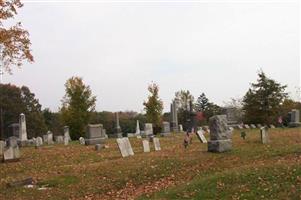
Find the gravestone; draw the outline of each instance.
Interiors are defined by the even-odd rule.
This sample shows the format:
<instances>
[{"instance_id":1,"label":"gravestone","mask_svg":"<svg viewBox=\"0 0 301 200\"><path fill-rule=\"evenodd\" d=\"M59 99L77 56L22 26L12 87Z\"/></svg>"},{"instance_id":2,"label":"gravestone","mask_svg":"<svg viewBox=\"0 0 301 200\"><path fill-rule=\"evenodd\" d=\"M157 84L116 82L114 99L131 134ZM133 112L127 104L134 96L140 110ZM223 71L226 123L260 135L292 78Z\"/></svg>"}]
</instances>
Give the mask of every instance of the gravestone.
<instances>
[{"instance_id":1,"label":"gravestone","mask_svg":"<svg viewBox=\"0 0 301 200\"><path fill-rule=\"evenodd\" d=\"M85 143L85 139L82 137L79 138L79 143L82 145L86 144Z\"/></svg>"},{"instance_id":2,"label":"gravestone","mask_svg":"<svg viewBox=\"0 0 301 200\"><path fill-rule=\"evenodd\" d=\"M268 144L269 143L269 139L268 130L266 127L262 127L261 129L260 127L261 142L264 144Z\"/></svg>"},{"instance_id":3,"label":"gravestone","mask_svg":"<svg viewBox=\"0 0 301 200\"><path fill-rule=\"evenodd\" d=\"M209 119L210 129L210 140L208 143L208 151L211 152L223 152L230 151L232 148L232 133L228 128L226 115L215 115Z\"/></svg>"},{"instance_id":4,"label":"gravestone","mask_svg":"<svg viewBox=\"0 0 301 200\"><path fill-rule=\"evenodd\" d=\"M102 147L102 144L96 144L95 146L95 150L98 151L100 151Z\"/></svg>"},{"instance_id":5,"label":"gravestone","mask_svg":"<svg viewBox=\"0 0 301 200\"><path fill-rule=\"evenodd\" d=\"M178 130L180 132L185 132L183 130L183 126L184 125L180 124Z\"/></svg>"},{"instance_id":6,"label":"gravestone","mask_svg":"<svg viewBox=\"0 0 301 200\"><path fill-rule=\"evenodd\" d=\"M136 125L136 131L135 135L138 136L140 136L141 133L140 130L139 120L137 120Z\"/></svg>"},{"instance_id":7,"label":"gravestone","mask_svg":"<svg viewBox=\"0 0 301 200\"><path fill-rule=\"evenodd\" d=\"M291 112L290 118L289 127L297 127L301 126L300 119L300 111L297 109L293 109Z\"/></svg>"},{"instance_id":8,"label":"gravestone","mask_svg":"<svg viewBox=\"0 0 301 200\"><path fill-rule=\"evenodd\" d=\"M3 159L5 161L3 162L8 161L14 161L19 160L20 156L20 151L18 146L16 147L9 147L6 149L4 149Z\"/></svg>"},{"instance_id":9,"label":"gravestone","mask_svg":"<svg viewBox=\"0 0 301 200\"><path fill-rule=\"evenodd\" d=\"M130 155L130 153L131 153L133 152L129 152L129 145L128 145L126 140L123 139L125 138L118 138L116 139L117 143L117 144L119 148L120 152L122 156L122 157L126 157Z\"/></svg>"},{"instance_id":10,"label":"gravestone","mask_svg":"<svg viewBox=\"0 0 301 200\"><path fill-rule=\"evenodd\" d=\"M71 139L69 131L69 127L68 126L64 126L64 138L67 138L69 142L70 140L71 142Z\"/></svg>"},{"instance_id":11,"label":"gravestone","mask_svg":"<svg viewBox=\"0 0 301 200\"><path fill-rule=\"evenodd\" d=\"M22 112L19 117L19 137L20 141L26 141L27 139L26 123L25 115Z\"/></svg>"},{"instance_id":12,"label":"gravestone","mask_svg":"<svg viewBox=\"0 0 301 200\"><path fill-rule=\"evenodd\" d=\"M152 123L145 123L145 128L144 133L146 137L149 137L153 135L153 128Z\"/></svg>"},{"instance_id":13,"label":"gravestone","mask_svg":"<svg viewBox=\"0 0 301 200\"><path fill-rule=\"evenodd\" d=\"M131 156L135 155L134 154L132 147L128 138L126 137L124 138L123 138L125 145L129 155Z\"/></svg>"},{"instance_id":14,"label":"gravestone","mask_svg":"<svg viewBox=\"0 0 301 200\"><path fill-rule=\"evenodd\" d=\"M245 130L246 129L250 129L249 125L245 124L244 125Z\"/></svg>"},{"instance_id":15,"label":"gravestone","mask_svg":"<svg viewBox=\"0 0 301 200\"><path fill-rule=\"evenodd\" d=\"M68 137L64 137L64 144L66 147L69 143L69 138Z\"/></svg>"},{"instance_id":16,"label":"gravestone","mask_svg":"<svg viewBox=\"0 0 301 200\"><path fill-rule=\"evenodd\" d=\"M149 141L147 140L142 140L143 146L143 151L146 152L150 152L150 148Z\"/></svg>"},{"instance_id":17,"label":"gravestone","mask_svg":"<svg viewBox=\"0 0 301 200\"><path fill-rule=\"evenodd\" d=\"M268 126L272 129L277 128L272 124L271 124Z\"/></svg>"},{"instance_id":18,"label":"gravestone","mask_svg":"<svg viewBox=\"0 0 301 200\"><path fill-rule=\"evenodd\" d=\"M170 128L170 123L168 122L163 122L162 125L163 126L161 136L164 136L162 137L166 136L171 135Z\"/></svg>"},{"instance_id":19,"label":"gravestone","mask_svg":"<svg viewBox=\"0 0 301 200\"><path fill-rule=\"evenodd\" d=\"M261 124L257 124L256 126L257 128L261 128L263 126Z\"/></svg>"},{"instance_id":20,"label":"gravestone","mask_svg":"<svg viewBox=\"0 0 301 200\"><path fill-rule=\"evenodd\" d=\"M103 127L102 124L89 124L87 127L86 137L85 140L85 144L87 145L104 144L105 144L106 140L106 135L105 137L103 130L102 132Z\"/></svg>"},{"instance_id":21,"label":"gravestone","mask_svg":"<svg viewBox=\"0 0 301 200\"><path fill-rule=\"evenodd\" d=\"M42 136L43 138L43 142L46 143L47 143L48 135L47 134Z\"/></svg>"},{"instance_id":22,"label":"gravestone","mask_svg":"<svg viewBox=\"0 0 301 200\"><path fill-rule=\"evenodd\" d=\"M18 147L18 138L14 136L10 137L8 139L8 147L14 147L12 148Z\"/></svg>"},{"instance_id":23,"label":"gravestone","mask_svg":"<svg viewBox=\"0 0 301 200\"><path fill-rule=\"evenodd\" d=\"M53 139L53 133L50 131L48 131L47 134L47 144L50 145L54 144Z\"/></svg>"},{"instance_id":24,"label":"gravestone","mask_svg":"<svg viewBox=\"0 0 301 200\"><path fill-rule=\"evenodd\" d=\"M174 99L170 107L170 119L171 131L174 132L178 132L179 130L178 123L177 108L177 104L175 100Z\"/></svg>"},{"instance_id":25,"label":"gravestone","mask_svg":"<svg viewBox=\"0 0 301 200\"><path fill-rule=\"evenodd\" d=\"M41 137L37 137L36 140L36 146L38 147L43 145L43 141Z\"/></svg>"},{"instance_id":26,"label":"gravestone","mask_svg":"<svg viewBox=\"0 0 301 200\"><path fill-rule=\"evenodd\" d=\"M122 138L122 134L123 136L119 121L119 113L117 112L115 113L116 121L116 127L114 129L114 133L110 135L110 137L115 138Z\"/></svg>"},{"instance_id":27,"label":"gravestone","mask_svg":"<svg viewBox=\"0 0 301 200\"><path fill-rule=\"evenodd\" d=\"M159 138L155 138L157 137L153 138L153 140L155 151L160 151L161 150Z\"/></svg>"},{"instance_id":28,"label":"gravestone","mask_svg":"<svg viewBox=\"0 0 301 200\"><path fill-rule=\"evenodd\" d=\"M253 129L256 129L256 126L253 124L252 124L249 126Z\"/></svg>"},{"instance_id":29,"label":"gravestone","mask_svg":"<svg viewBox=\"0 0 301 200\"><path fill-rule=\"evenodd\" d=\"M56 143L61 144L65 143L64 142L64 137L62 136L55 136L55 139Z\"/></svg>"},{"instance_id":30,"label":"gravestone","mask_svg":"<svg viewBox=\"0 0 301 200\"><path fill-rule=\"evenodd\" d=\"M196 134L197 134L197 136L201 143L207 143L207 139L206 139L202 130L198 130Z\"/></svg>"},{"instance_id":31,"label":"gravestone","mask_svg":"<svg viewBox=\"0 0 301 200\"><path fill-rule=\"evenodd\" d=\"M4 154L5 142L4 141L0 140L0 160L2 160L3 152Z\"/></svg>"}]
</instances>

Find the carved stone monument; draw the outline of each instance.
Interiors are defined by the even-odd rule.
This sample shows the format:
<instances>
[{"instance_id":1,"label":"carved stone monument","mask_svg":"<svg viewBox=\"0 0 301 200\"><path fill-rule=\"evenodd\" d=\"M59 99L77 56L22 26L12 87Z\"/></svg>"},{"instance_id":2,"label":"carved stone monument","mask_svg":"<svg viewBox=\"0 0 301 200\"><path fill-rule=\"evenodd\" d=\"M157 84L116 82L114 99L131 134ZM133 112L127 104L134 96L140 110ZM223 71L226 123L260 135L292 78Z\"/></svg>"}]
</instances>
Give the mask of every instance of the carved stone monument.
<instances>
[{"instance_id":1,"label":"carved stone monument","mask_svg":"<svg viewBox=\"0 0 301 200\"><path fill-rule=\"evenodd\" d=\"M25 116L22 112L19 117L19 139L20 141L24 141L28 140L27 136L26 125L26 121Z\"/></svg>"},{"instance_id":2,"label":"carved stone monument","mask_svg":"<svg viewBox=\"0 0 301 200\"><path fill-rule=\"evenodd\" d=\"M177 105L175 100L174 99L170 107L170 122L171 130L172 132L176 132L180 131L178 129L178 122L177 109Z\"/></svg>"},{"instance_id":3,"label":"carved stone monument","mask_svg":"<svg viewBox=\"0 0 301 200\"><path fill-rule=\"evenodd\" d=\"M89 124L87 127L86 137L85 140L85 144L87 145L104 144L105 144L106 140L106 135L105 137L104 133L102 129L103 129L103 125L101 124Z\"/></svg>"}]
</instances>

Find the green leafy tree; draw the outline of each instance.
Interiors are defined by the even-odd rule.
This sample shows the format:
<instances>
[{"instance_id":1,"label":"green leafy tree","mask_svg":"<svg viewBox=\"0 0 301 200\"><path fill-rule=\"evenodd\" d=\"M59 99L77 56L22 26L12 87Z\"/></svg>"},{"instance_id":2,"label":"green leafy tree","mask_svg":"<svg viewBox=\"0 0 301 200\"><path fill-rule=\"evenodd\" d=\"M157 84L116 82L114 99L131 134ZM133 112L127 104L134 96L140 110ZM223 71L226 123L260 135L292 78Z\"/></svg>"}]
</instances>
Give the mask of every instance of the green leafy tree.
<instances>
[{"instance_id":1,"label":"green leafy tree","mask_svg":"<svg viewBox=\"0 0 301 200\"><path fill-rule=\"evenodd\" d=\"M78 77L70 77L65 84L65 91L66 93L62 101L62 108L60 109L62 116L62 120L65 125L69 126L70 134L73 139L77 139L82 136L84 136L85 128L89 122L91 114L95 109L96 97L92 95L92 92L89 86L86 86L83 82L82 78Z\"/></svg>"},{"instance_id":2,"label":"green leafy tree","mask_svg":"<svg viewBox=\"0 0 301 200\"><path fill-rule=\"evenodd\" d=\"M194 97L190 92L189 90L181 90L175 93L175 101L177 102L178 112L178 120L179 124L182 124L184 129L188 128L187 127L187 121L190 117L190 102L192 102L192 106L194 106Z\"/></svg>"},{"instance_id":3,"label":"green leafy tree","mask_svg":"<svg viewBox=\"0 0 301 200\"><path fill-rule=\"evenodd\" d=\"M161 126L161 117L163 109L163 103L161 99L159 97L159 87L157 84L153 83L148 86L148 90L150 93L147 100L143 104L145 108L147 121L153 123L155 132L156 134Z\"/></svg>"},{"instance_id":4,"label":"green leafy tree","mask_svg":"<svg viewBox=\"0 0 301 200\"><path fill-rule=\"evenodd\" d=\"M281 105L288 95L285 91L286 86L283 86L279 83L272 79L268 78L264 72L260 71L258 74L258 78L256 83L251 83L251 87L245 95L243 99L244 108L245 112L245 123L259 123L270 124L276 122L278 114L279 114Z\"/></svg>"},{"instance_id":5,"label":"green leafy tree","mask_svg":"<svg viewBox=\"0 0 301 200\"><path fill-rule=\"evenodd\" d=\"M63 124L61 122L61 118L60 113L56 112L52 112L49 108L47 108L42 111L44 118L47 129L52 131L54 134L55 135L61 135L63 131Z\"/></svg>"}]
</instances>

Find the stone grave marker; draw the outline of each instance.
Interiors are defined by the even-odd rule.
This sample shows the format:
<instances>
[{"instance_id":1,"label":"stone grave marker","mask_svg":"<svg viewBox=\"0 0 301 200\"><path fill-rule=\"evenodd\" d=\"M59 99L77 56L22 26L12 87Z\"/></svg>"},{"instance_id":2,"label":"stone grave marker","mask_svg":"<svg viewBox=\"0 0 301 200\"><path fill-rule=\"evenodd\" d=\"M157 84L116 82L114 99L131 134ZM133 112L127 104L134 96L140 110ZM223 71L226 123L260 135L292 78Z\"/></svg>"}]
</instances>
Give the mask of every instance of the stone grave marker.
<instances>
[{"instance_id":1,"label":"stone grave marker","mask_svg":"<svg viewBox=\"0 0 301 200\"><path fill-rule=\"evenodd\" d=\"M136 136L140 136L141 134L140 127L139 120L137 120L136 125L136 130L135 134Z\"/></svg>"},{"instance_id":2,"label":"stone grave marker","mask_svg":"<svg viewBox=\"0 0 301 200\"><path fill-rule=\"evenodd\" d=\"M153 135L153 128L152 123L145 123L145 128L144 132L145 136L149 137L149 136Z\"/></svg>"},{"instance_id":3,"label":"stone grave marker","mask_svg":"<svg viewBox=\"0 0 301 200\"><path fill-rule=\"evenodd\" d=\"M122 138L118 138L116 139L118 147L122 156L122 157L126 157L129 156L129 155L126 144L125 145L125 140Z\"/></svg>"},{"instance_id":4,"label":"stone grave marker","mask_svg":"<svg viewBox=\"0 0 301 200\"><path fill-rule=\"evenodd\" d=\"M41 136L43 137L43 142L45 143L49 143L47 141L48 137L47 133L46 135Z\"/></svg>"},{"instance_id":5,"label":"stone grave marker","mask_svg":"<svg viewBox=\"0 0 301 200\"><path fill-rule=\"evenodd\" d=\"M64 137L64 144L66 147L69 143L70 139L68 137Z\"/></svg>"},{"instance_id":6,"label":"stone grave marker","mask_svg":"<svg viewBox=\"0 0 301 200\"><path fill-rule=\"evenodd\" d=\"M132 147L128 138L126 137L123 138L124 142L125 145L129 155L131 156L135 155L134 154Z\"/></svg>"},{"instance_id":7,"label":"stone grave marker","mask_svg":"<svg viewBox=\"0 0 301 200\"><path fill-rule=\"evenodd\" d=\"M2 160L2 157L4 153L5 146L5 142L1 140L0 141L0 160Z\"/></svg>"},{"instance_id":8,"label":"stone grave marker","mask_svg":"<svg viewBox=\"0 0 301 200\"><path fill-rule=\"evenodd\" d=\"M256 126L253 124L252 124L249 126L253 129L256 129Z\"/></svg>"},{"instance_id":9,"label":"stone grave marker","mask_svg":"<svg viewBox=\"0 0 301 200\"><path fill-rule=\"evenodd\" d=\"M215 115L209 119L210 129L210 140L208 143L208 151L211 152L223 152L230 151L232 148L232 132L228 128L226 115Z\"/></svg>"},{"instance_id":10,"label":"stone grave marker","mask_svg":"<svg viewBox=\"0 0 301 200\"><path fill-rule=\"evenodd\" d=\"M246 129L250 129L249 125L245 124L244 125L245 130Z\"/></svg>"},{"instance_id":11,"label":"stone grave marker","mask_svg":"<svg viewBox=\"0 0 301 200\"><path fill-rule=\"evenodd\" d=\"M272 129L276 128L272 123L269 127Z\"/></svg>"},{"instance_id":12,"label":"stone grave marker","mask_svg":"<svg viewBox=\"0 0 301 200\"><path fill-rule=\"evenodd\" d=\"M206 139L202 130L198 130L196 134L197 134L197 136L201 143L207 143L207 139Z\"/></svg>"},{"instance_id":13,"label":"stone grave marker","mask_svg":"<svg viewBox=\"0 0 301 200\"><path fill-rule=\"evenodd\" d=\"M64 137L62 136L55 136L55 141L59 144L63 144L64 142Z\"/></svg>"},{"instance_id":14,"label":"stone grave marker","mask_svg":"<svg viewBox=\"0 0 301 200\"><path fill-rule=\"evenodd\" d=\"M25 141L29 138L27 138L26 123L25 115L22 112L19 117L19 137L20 141Z\"/></svg>"},{"instance_id":15,"label":"stone grave marker","mask_svg":"<svg viewBox=\"0 0 301 200\"><path fill-rule=\"evenodd\" d=\"M100 144L96 144L95 146L95 150L98 151L100 151L102 147L102 145Z\"/></svg>"},{"instance_id":16,"label":"stone grave marker","mask_svg":"<svg viewBox=\"0 0 301 200\"><path fill-rule=\"evenodd\" d=\"M258 127L256 128L261 128L263 126L260 124L255 125Z\"/></svg>"},{"instance_id":17,"label":"stone grave marker","mask_svg":"<svg viewBox=\"0 0 301 200\"><path fill-rule=\"evenodd\" d=\"M43 145L43 141L41 137L37 137L36 140L35 146L38 147Z\"/></svg>"},{"instance_id":18,"label":"stone grave marker","mask_svg":"<svg viewBox=\"0 0 301 200\"><path fill-rule=\"evenodd\" d=\"M154 148L155 146L155 151L160 151L161 149L160 145L159 138L155 138L157 137L153 138Z\"/></svg>"},{"instance_id":19,"label":"stone grave marker","mask_svg":"<svg viewBox=\"0 0 301 200\"><path fill-rule=\"evenodd\" d=\"M53 139L53 133L50 131L48 131L47 134L47 144L50 145L54 144Z\"/></svg>"},{"instance_id":20,"label":"stone grave marker","mask_svg":"<svg viewBox=\"0 0 301 200\"><path fill-rule=\"evenodd\" d=\"M6 149L4 149L4 155L3 153L4 162L7 161L15 161L19 159L20 157L20 151L18 146L16 147L9 147Z\"/></svg>"},{"instance_id":21,"label":"stone grave marker","mask_svg":"<svg viewBox=\"0 0 301 200\"><path fill-rule=\"evenodd\" d=\"M161 135L162 136L164 137L165 136L171 135L170 128L170 123L168 122L163 122L162 125L163 127Z\"/></svg>"},{"instance_id":22,"label":"stone grave marker","mask_svg":"<svg viewBox=\"0 0 301 200\"><path fill-rule=\"evenodd\" d=\"M150 148L149 141L147 140L142 140L143 146L143 151L146 152L150 152Z\"/></svg>"},{"instance_id":23,"label":"stone grave marker","mask_svg":"<svg viewBox=\"0 0 301 200\"><path fill-rule=\"evenodd\" d=\"M18 138L14 136L10 137L8 139L8 147L14 147L12 148L18 147Z\"/></svg>"},{"instance_id":24,"label":"stone grave marker","mask_svg":"<svg viewBox=\"0 0 301 200\"><path fill-rule=\"evenodd\" d=\"M69 127L68 126L64 126L64 138L67 138L69 142L70 140L71 142L71 139L69 131Z\"/></svg>"},{"instance_id":25,"label":"stone grave marker","mask_svg":"<svg viewBox=\"0 0 301 200\"><path fill-rule=\"evenodd\" d=\"M268 144L270 142L269 139L268 131L266 127L262 127L261 129L260 127L261 142L264 144Z\"/></svg>"},{"instance_id":26,"label":"stone grave marker","mask_svg":"<svg viewBox=\"0 0 301 200\"><path fill-rule=\"evenodd\" d=\"M82 137L79 138L79 143L82 145L86 144L85 143L85 139Z\"/></svg>"},{"instance_id":27,"label":"stone grave marker","mask_svg":"<svg viewBox=\"0 0 301 200\"><path fill-rule=\"evenodd\" d=\"M294 109L290 112L290 114L291 112L290 117L289 127L297 127L301 126L300 119L300 111L298 109Z\"/></svg>"},{"instance_id":28,"label":"stone grave marker","mask_svg":"<svg viewBox=\"0 0 301 200\"><path fill-rule=\"evenodd\" d=\"M86 137L85 142L86 145L105 144L106 140L106 136L104 134L103 129L103 125L101 124L89 124L87 127Z\"/></svg>"}]
</instances>

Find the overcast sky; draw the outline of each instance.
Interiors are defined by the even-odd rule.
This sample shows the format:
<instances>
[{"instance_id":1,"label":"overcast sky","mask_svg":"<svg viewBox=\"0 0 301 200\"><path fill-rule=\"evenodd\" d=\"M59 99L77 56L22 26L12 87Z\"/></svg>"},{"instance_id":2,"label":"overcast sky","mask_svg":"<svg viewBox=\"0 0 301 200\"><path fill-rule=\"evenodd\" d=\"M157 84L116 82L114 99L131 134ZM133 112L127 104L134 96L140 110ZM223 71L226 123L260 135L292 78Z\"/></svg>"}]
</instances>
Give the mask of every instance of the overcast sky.
<instances>
[{"instance_id":1,"label":"overcast sky","mask_svg":"<svg viewBox=\"0 0 301 200\"><path fill-rule=\"evenodd\" d=\"M220 105L232 97L241 97L245 94L251 83L257 80L257 71L261 68L270 77L288 86L288 91L296 99L296 87L300 85L300 46L299 16L300 8L297 1L242 1L222 2L218 1L208 1L204 2L192 1L186 3L167 1L163 3L155 1L140 2L136 1L126 2L120 1L100 3L79 1L65 2L42 2L26 1L17 18L30 33L35 60L34 64L26 64L20 69L13 70L13 75L4 74L4 84L9 82L19 86L26 85L36 94L44 108L48 107L53 110L57 110L64 94L64 83L72 76L81 76L97 97L97 110L117 111L122 110L142 111L143 107L142 103L147 97L147 85L153 81L160 85L160 96L164 102L165 111L169 111L169 104L173 97L175 92L181 89L190 90L195 97L204 92L210 100Z\"/></svg>"}]
</instances>

